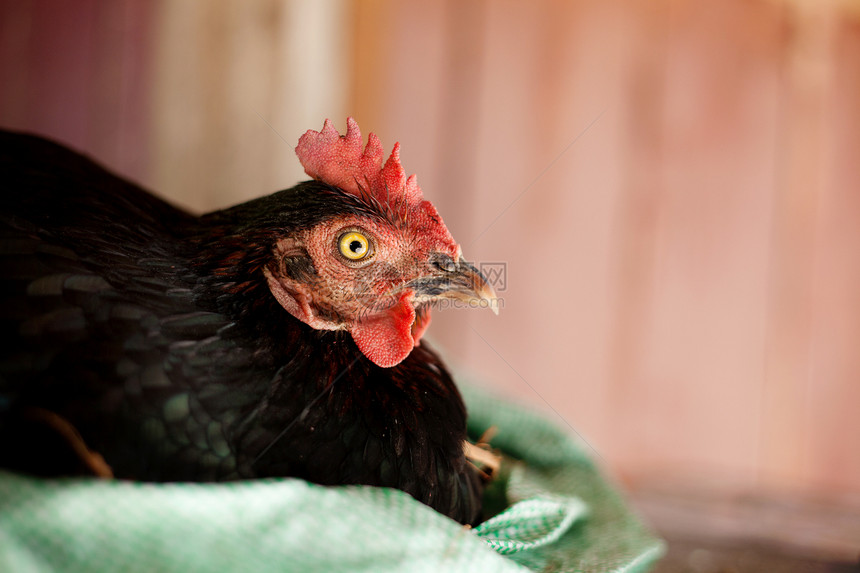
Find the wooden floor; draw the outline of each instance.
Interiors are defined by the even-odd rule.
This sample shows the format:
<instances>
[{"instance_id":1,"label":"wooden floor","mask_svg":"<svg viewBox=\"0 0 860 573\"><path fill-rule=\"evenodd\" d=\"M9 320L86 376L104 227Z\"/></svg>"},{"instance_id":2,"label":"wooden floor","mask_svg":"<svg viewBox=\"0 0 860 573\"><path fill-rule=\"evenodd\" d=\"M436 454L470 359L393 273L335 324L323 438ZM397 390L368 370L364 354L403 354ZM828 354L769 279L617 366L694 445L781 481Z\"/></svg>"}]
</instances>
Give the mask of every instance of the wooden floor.
<instances>
[{"instance_id":1,"label":"wooden floor","mask_svg":"<svg viewBox=\"0 0 860 573\"><path fill-rule=\"evenodd\" d=\"M657 573L860 573L860 499L811 500L788 497L719 493L665 485L636 489L632 501L642 515L668 543L667 555L653 570Z\"/></svg>"},{"instance_id":2,"label":"wooden floor","mask_svg":"<svg viewBox=\"0 0 860 573\"><path fill-rule=\"evenodd\" d=\"M788 550L751 543L738 542L733 544L714 543L711 539L675 539L668 537L668 553L654 569L652 573L855 573L860 572L860 565L794 555Z\"/></svg>"}]
</instances>

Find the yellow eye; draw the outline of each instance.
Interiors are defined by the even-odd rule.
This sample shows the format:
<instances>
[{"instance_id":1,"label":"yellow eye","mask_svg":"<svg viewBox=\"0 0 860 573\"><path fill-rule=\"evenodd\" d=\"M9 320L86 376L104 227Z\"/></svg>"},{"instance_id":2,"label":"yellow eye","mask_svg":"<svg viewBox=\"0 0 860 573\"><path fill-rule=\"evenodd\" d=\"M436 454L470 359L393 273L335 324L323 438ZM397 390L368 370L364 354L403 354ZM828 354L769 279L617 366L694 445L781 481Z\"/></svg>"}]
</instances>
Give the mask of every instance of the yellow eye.
<instances>
[{"instance_id":1,"label":"yellow eye","mask_svg":"<svg viewBox=\"0 0 860 573\"><path fill-rule=\"evenodd\" d=\"M364 259L371 253L371 246L370 242L366 236L356 231L350 231L341 236L338 243L341 254L351 261L358 261Z\"/></svg>"}]
</instances>

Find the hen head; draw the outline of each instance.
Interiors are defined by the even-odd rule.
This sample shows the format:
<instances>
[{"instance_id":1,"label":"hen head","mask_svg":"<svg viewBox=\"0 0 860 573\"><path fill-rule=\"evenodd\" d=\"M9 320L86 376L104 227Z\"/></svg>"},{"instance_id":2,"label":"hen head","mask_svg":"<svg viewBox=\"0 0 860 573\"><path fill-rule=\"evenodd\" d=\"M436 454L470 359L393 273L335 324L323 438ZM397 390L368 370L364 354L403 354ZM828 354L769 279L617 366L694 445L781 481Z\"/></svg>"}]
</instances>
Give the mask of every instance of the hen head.
<instances>
[{"instance_id":1,"label":"hen head","mask_svg":"<svg viewBox=\"0 0 860 573\"><path fill-rule=\"evenodd\" d=\"M308 176L357 199L356 208L279 239L274 246L277 264L264 269L269 288L282 307L299 320L318 330L348 330L362 354L380 367L390 367L402 362L419 342L430 321L430 307L439 300L452 299L496 310L494 291L479 271L461 258L461 251L431 203L423 199L414 174L407 179L399 160L399 143L383 164L383 148L378 138L371 133L365 148L357 123L350 117L346 134L341 136L327 119L321 132L309 131L300 138L296 152Z\"/></svg>"}]
</instances>

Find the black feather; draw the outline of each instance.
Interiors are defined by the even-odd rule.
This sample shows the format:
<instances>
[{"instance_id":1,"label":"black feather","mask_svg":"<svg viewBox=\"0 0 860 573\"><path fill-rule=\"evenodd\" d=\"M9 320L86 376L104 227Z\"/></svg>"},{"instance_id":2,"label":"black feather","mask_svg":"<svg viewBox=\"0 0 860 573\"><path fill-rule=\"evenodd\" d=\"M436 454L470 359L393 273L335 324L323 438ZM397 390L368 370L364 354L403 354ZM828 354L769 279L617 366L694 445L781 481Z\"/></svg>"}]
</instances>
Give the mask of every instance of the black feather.
<instances>
[{"instance_id":1,"label":"black feather","mask_svg":"<svg viewBox=\"0 0 860 573\"><path fill-rule=\"evenodd\" d=\"M481 484L476 471L463 456L466 411L455 385L437 356L423 342L398 366L383 370L366 359L345 332L315 331L288 314L270 294L263 274L276 240L341 214L356 214L384 219L390 214L372 204L321 183L310 182L225 210L194 218L64 147L30 136L0 133L0 295L0 335L4 341L0 358L0 461L4 466L49 475L87 472L62 439L32 413L49 412L71 423L88 447L102 455L117 477L151 480L220 480L273 476L297 476L322 484L365 484L400 488L458 521L474 524L480 517ZM288 269L297 277L314 271L299 260Z\"/></svg>"}]
</instances>

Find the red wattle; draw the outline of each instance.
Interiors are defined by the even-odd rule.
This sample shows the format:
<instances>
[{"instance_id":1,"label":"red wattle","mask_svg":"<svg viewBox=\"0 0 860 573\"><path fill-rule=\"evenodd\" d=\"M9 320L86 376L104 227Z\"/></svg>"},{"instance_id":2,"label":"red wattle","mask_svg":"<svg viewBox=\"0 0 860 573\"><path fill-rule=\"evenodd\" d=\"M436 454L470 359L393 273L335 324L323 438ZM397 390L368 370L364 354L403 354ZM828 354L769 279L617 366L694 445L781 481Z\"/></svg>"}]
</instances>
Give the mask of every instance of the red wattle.
<instances>
[{"instance_id":1,"label":"red wattle","mask_svg":"<svg viewBox=\"0 0 860 573\"><path fill-rule=\"evenodd\" d=\"M415 294L410 291L405 291L400 297L396 304L382 313L365 318L354 325L350 330L353 338L360 351L370 360L380 367L388 368L397 365L407 357L417 342L413 337L412 328L416 315L412 302Z\"/></svg>"}]
</instances>

